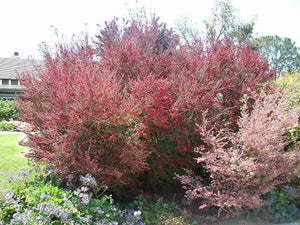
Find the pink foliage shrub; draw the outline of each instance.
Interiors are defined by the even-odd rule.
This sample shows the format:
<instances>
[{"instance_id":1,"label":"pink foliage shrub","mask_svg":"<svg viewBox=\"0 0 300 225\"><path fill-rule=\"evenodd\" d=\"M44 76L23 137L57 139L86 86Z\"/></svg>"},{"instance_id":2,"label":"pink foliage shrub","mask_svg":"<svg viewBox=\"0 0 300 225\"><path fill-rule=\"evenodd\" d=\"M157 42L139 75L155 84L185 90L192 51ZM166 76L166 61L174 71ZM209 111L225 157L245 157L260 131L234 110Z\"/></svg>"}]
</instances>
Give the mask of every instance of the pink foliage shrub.
<instances>
[{"instance_id":1,"label":"pink foliage shrub","mask_svg":"<svg viewBox=\"0 0 300 225\"><path fill-rule=\"evenodd\" d=\"M296 148L287 150L285 148L286 144L286 133L297 125L299 107L290 103L292 95L280 90L276 90L272 93L267 93L263 91L260 95L255 96L256 101L250 114L246 102L242 108L241 116L238 122L239 131L235 133L225 129L218 131L201 126L200 132L207 147L198 148L194 151L200 156L196 158L197 163L202 165L209 172L211 180L209 184L205 184L202 179L190 173L185 176L178 176L186 191L187 196L192 199L202 199L203 203L200 207L200 209L210 206L215 206L219 208L219 213L224 212L236 215L246 209L259 207L262 202L261 195L270 191L278 185L286 183L296 176L299 163L299 152Z\"/></svg>"}]
</instances>

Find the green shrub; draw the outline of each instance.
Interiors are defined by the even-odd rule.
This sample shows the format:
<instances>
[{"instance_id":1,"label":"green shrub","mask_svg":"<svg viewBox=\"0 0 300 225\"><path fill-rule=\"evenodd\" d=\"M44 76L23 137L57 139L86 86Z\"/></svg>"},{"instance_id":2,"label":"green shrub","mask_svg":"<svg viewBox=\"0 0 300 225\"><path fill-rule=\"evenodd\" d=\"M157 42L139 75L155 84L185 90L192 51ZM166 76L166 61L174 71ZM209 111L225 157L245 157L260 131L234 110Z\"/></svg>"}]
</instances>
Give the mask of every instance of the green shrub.
<instances>
[{"instance_id":1,"label":"green shrub","mask_svg":"<svg viewBox=\"0 0 300 225\"><path fill-rule=\"evenodd\" d=\"M15 131L16 130L16 126L12 124L10 124L4 121L5 122L0 122L0 131Z\"/></svg>"},{"instance_id":2,"label":"green shrub","mask_svg":"<svg viewBox=\"0 0 300 225\"><path fill-rule=\"evenodd\" d=\"M14 116L18 114L18 112L16 108L16 102L12 100L4 100L0 99L0 121L5 120L7 120L6 121L10 119Z\"/></svg>"},{"instance_id":3,"label":"green shrub","mask_svg":"<svg viewBox=\"0 0 300 225\"><path fill-rule=\"evenodd\" d=\"M189 222L187 217L183 215L183 212L180 207L176 204L172 202L166 202L161 198L160 198L154 203L148 200L142 195L140 195L130 204L130 208L134 208L139 211L135 211L137 212L141 212L142 217L145 224L154 225L165 225L169 224L170 225L174 224L179 225L193 224L197 224L199 223L193 222Z\"/></svg>"},{"instance_id":4,"label":"green shrub","mask_svg":"<svg viewBox=\"0 0 300 225\"><path fill-rule=\"evenodd\" d=\"M274 81L273 84L275 87L284 88L285 90L289 90L293 92L296 91L298 94L298 98L300 101L300 72L290 73L286 72L279 78Z\"/></svg>"},{"instance_id":5,"label":"green shrub","mask_svg":"<svg viewBox=\"0 0 300 225\"><path fill-rule=\"evenodd\" d=\"M299 193L296 188L294 188L288 185L278 187L264 195L263 196L264 201L262 207L256 210L252 210L249 214L251 217L260 218L267 220L271 222L290 222L296 219L299 215L299 211L296 205L297 202L299 202Z\"/></svg>"},{"instance_id":6,"label":"green shrub","mask_svg":"<svg viewBox=\"0 0 300 225\"><path fill-rule=\"evenodd\" d=\"M296 72L292 73L286 72L279 78L273 82L273 86L287 90L288 92L292 92L296 93L296 94L295 98L291 99L291 104L295 104L299 105L300 103L300 72ZM296 143L300 140L300 127L298 124L298 126L288 132L289 137L287 141L289 141L289 143L287 146L288 149L294 147ZM298 112L298 116L300 115L300 112ZM300 118L298 117L298 122Z\"/></svg>"}]
</instances>

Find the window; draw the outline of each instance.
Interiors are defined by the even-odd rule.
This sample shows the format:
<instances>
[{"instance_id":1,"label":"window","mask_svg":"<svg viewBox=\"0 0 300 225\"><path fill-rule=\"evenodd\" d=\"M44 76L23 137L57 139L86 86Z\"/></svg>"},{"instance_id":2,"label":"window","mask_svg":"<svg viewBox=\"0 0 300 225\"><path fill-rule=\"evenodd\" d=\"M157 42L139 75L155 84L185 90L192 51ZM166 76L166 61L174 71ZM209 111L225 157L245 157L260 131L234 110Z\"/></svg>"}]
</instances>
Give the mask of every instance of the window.
<instances>
[{"instance_id":1,"label":"window","mask_svg":"<svg viewBox=\"0 0 300 225\"><path fill-rule=\"evenodd\" d=\"M11 85L16 85L17 87L18 83L18 80L11 80Z\"/></svg>"},{"instance_id":2,"label":"window","mask_svg":"<svg viewBox=\"0 0 300 225\"><path fill-rule=\"evenodd\" d=\"M9 80L7 79L2 79L2 85L9 85Z\"/></svg>"}]
</instances>

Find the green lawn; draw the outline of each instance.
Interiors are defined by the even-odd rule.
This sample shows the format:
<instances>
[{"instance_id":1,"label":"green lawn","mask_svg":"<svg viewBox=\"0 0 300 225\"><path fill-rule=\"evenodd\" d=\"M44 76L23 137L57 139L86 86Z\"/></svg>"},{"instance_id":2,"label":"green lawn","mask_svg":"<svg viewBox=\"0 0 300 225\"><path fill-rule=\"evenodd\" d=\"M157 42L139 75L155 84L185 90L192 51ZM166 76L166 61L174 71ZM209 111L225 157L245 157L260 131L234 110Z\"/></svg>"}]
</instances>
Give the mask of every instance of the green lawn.
<instances>
[{"instance_id":1,"label":"green lawn","mask_svg":"<svg viewBox=\"0 0 300 225\"><path fill-rule=\"evenodd\" d=\"M7 177L11 171L16 172L17 172L22 168L29 168L28 161L24 156L24 152L28 151L28 148L24 147L18 145L18 139L20 135L21 134L4 134L0 135L0 191L9 187L9 184L3 184Z\"/></svg>"}]
</instances>

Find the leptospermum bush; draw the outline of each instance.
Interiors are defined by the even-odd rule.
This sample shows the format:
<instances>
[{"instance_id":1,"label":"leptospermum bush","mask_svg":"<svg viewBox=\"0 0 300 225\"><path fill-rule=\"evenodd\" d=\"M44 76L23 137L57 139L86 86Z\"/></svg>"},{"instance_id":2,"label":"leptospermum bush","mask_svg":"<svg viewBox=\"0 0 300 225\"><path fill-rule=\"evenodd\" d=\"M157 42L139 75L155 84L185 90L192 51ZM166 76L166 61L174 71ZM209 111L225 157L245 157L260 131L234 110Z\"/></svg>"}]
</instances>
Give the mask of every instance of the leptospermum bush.
<instances>
[{"instance_id":1,"label":"leptospermum bush","mask_svg":"<svg viewBox=\"0 0 300 225\"><path fill-rule=\"evenodd\" d=\"M203 139L207 145L205 148L199 148L195 151L200 155L196 159L197 163L203 165L210 175L211 180L209 183L205 183L199 178L190 174L179 178L186 189L186 193L189 198L194 199L200 198L204 201L200 208L201 209L211 206L215 206L219 208L219 213L224 212L236 215L247 209L260 207L262 203L262 195L267 193L274 189L277 185L289 182L299 174L299 148L286 149L287 132L291 129L297 126L298 116L297 114L299 109L298 105L291 104L291 100L296 96L280 90L276 90L272 93L263 92L257 97L250 114L246 102L242 109L241 117L238 121L239 131L236 133L224 129L220 131L210 130L202 127L201 132Z\"/></svg>"},{"instance_id":2,"label":"leptospermum bush","mask_svg":"<svg viewBox=\"0 0 300 225\"><path fill-rule=\"evenodd\" d=\"M25 101L20 103L23 111L22 117L24 121L30 121L39 131L38 135L29 133L30 145L33 149L32 155L39 160L43 160L55 166L63 181L70 174L74 176L74 183L80 174L89 173L93 175L100 181L105 181L105 185L112 187L116 181L122 184L127 184L131 181L130 176L143 172L146 167L145 159L148 153L139 140L137 110L130 99L123 92L120 86L121 84L114 75L106 72L99 67L99 63L92 59L93 51L88 44L72 47L60 46L57 53L53 56L45 52L45 68L34 76L30 75L24 76L24 85L26 89L24 96Z\"/></svg>"},{"instance_id":3,"label":"leptospermum bush","mask_svg":"<svg viewBox=\"0 0 300 225\"><path fill-rule=\"evenodd\" d=\"M246 93L257 88L262 83L271 78L273 72L268 72L268 65L247 47L233 47L228 41L220 42L211 42L206 45L195 39L192 48L188 46L180 46L177 35L163 23L159 23L158 19L154 17L151 21L132 20L124 28L120 28L116 20L106 23L106 26L98 37L96 50L101 58L102 66L109 69L118 76L134 101L140 108L140 127L144 133L143 139L149 150L150 154L147 158L147 163L150 167L146 175L146 183L154 189L161 189L172 182L173 172L181 172L184 167L192 168L194 164L193 159L194 155L193 148L199 144L199 135L196 124L202 124L202 114L208 112L208 116L212 123L219 122L220 114L224 115L222 120L231 122L231 125L235 126L240 104L239 99Z\"/></svg>"},{"instance_id":4,"label":"leptospermum bush","mask_svg":"<svg viewBox=\"0 0 300 225\"><path fill-rule=\"evenodd\" d=\"M182 173L184 168L194 169L195 165L194 160L195 154L193 150L200 142L196 124L202 124L202 114L206 112L208 119L215 124L220 122L220 114L224 115L221 120L230 122L230 126L235 126L240 104L239 99L246 93L257 88L264 82L273 77L273 72L268 72L268 65L248 47L234 47L228 41L208 43L205 47L199 40L195 40L193 48L179 45L178 36L155 17L150 20L133 19L120 28L116 19L106 23L93 45L87 41L74 43L70 46L58 44L55 54L45 50L45 67L36 73L24 76L23 83L25 87L24 97L25 101L21 103L22 120L35 126L39 131L38 135L29 134L33 155L37 159L47 161L57 168L62 179L71 174L78 178L80 174L89 173L109 187L143 187L158 191L172 186L174 172Z\"/></svg>"}]
</instances>

